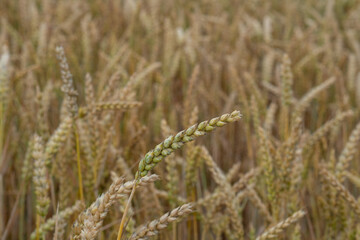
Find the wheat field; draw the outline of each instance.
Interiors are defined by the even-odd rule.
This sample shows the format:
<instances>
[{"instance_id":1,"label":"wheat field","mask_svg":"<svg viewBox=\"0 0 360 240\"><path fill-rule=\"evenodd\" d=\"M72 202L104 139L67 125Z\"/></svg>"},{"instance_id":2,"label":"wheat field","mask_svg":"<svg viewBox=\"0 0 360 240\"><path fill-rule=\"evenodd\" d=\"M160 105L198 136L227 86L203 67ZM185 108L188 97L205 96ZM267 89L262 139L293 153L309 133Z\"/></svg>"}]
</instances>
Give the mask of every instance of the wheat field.
<instances>
[{"instance_id":1,"label":"wheat field","mask_svg":"<svg viewBox=\"0 0 360 240\"><path fill-rule=\"evenodd\" d=\"M299 0L279 1L197 0L0 0L0 239L40 240L55 239L88 240L92 239L227 240L241 240L360 239L360 110L360 0Z\"/></svg>"}]
</instances>

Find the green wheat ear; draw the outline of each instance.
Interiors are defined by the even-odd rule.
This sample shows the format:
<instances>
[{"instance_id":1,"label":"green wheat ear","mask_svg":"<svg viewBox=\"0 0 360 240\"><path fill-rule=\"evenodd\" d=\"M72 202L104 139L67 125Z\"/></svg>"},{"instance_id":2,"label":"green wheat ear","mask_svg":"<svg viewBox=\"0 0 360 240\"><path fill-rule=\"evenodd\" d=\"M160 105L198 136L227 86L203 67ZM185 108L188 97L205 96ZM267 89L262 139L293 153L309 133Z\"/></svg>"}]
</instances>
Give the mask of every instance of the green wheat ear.
<instances>
[{"instance_id":1,"label":"green wheat ear","mask_svg":"<svg viewBox=\"0 0 360 240\"><path fill-rule=\"evenodd\" d=\"M241 117L240 111L235 110L232 113L223 115L194 125L186 129L181 131L174 136L170 136L152 150L147 153L144 158L140 161L136 175L136 179L143 177L151 170L162 160L167 156L171 154L175 150L180 148L186 143L192 141L196 138L205 134L212 131L218 127L221 127L229 123L239 120Z\"/></svg>"}]
</instances>

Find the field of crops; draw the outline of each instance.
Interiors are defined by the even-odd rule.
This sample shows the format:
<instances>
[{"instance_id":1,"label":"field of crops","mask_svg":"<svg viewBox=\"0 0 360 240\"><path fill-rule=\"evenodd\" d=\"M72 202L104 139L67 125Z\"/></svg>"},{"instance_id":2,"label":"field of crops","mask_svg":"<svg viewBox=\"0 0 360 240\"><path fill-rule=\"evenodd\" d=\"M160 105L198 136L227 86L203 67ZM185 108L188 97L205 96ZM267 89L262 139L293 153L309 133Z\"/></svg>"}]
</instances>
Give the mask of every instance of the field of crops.
<instances>
[{"instance_id":1,"label":"field of crops","mask_svg":"<svg viewBox=\"0 0 360 240\"><path fill-rule=\"evenodd\" d=\"M38 240L61 239L83 240L98 239L136 240L141 239L176 240L261 240L270 239L291 240L360 239L360 88L360 0L292 0L286 1L190 0L0 0L0 239Z\"/></svg>"}]
</instances>

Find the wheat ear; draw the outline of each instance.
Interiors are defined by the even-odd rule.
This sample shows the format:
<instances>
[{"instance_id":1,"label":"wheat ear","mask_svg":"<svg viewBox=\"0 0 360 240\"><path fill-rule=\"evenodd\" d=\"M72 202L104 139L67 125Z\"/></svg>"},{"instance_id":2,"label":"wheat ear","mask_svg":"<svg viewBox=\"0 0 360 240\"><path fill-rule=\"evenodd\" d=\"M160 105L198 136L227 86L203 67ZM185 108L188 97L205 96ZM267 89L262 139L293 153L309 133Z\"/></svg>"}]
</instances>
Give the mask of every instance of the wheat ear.
<instances>
[{"instance_id":1,"label":"wheat ear","mask_svg":"<svg viewBox=\"0 0 360 240\"><path fill-rule=\"evenodd\" d=\"M292 224L296 222L306 214L305 211L301 210L298 211L294 213L294 214L283 221L280 222L273 227L267 230L262 234L258 237L255 239L258 240L273 239L277 239L282 232L288 227Z\"/></svg>"},{"instance_id":2,"label":"wheat ear","mask_svg":"<svg viewBox=\"0 0 360 240\"><path fill-rule=\"evenodd\" d=\"M91 204L90 207L80 214L76 222L73 227L73 239L94 239L102 225L103 221L107 214L110 207L118 200L124 197L131 192L134 186L140 187L146 185L159 179L158 175L152 175L144 177L137 182L134 180L123 183L123 179L119 178L110 186L108 191L96 199L96 201Z\"/></svg>"},{"instance_id":3,"label":"wheat ear","mask_svg":"<svg viewBox=\"0 0 360 240\"><path fill-rule=\"evenodd\" d=\"M235 192L239 192L241 190L247 185L250 180L250 179L254 178L261 173L261 169L259 166L258 168L254 168L252 169L244 175L236 182L234 183L232 187Z\"/></svg>"},{"instance_id":4,"label":"wheat ear","mask_svg":"<svg viewBox=\"0 0 360 240\"><path fill-rule=\"evenodd\" d=\"M142 104L141 102L133 101L115 101L113 102L100 102L92 104L89 108L87 107L83 107L79 109L79 114L81 117L85 117L89 112L89 111L94 112L99 112L109 110L127 110L135 108L141 106Z\"/></svg>"},{"instance_id":5,"label":"wheat ear","mask_svg":"<svg viewBox=\"0 0 360 240\"><path fill-rule=\"evenodd\" d=\"M335 189L338 193L344 200L348 202L354 212L358 215L360 215L360 205L351 193L337 180L335 176L334 176L323 167L320 171L321 176L325 179L328 184L335 188Z\"/></svg>"},{"instance_id":6,"label":"wheat ear","mask_svg":"<svg viewBox=\"0 0 360 240\"><path fill-rule=\"evenodd\" d=\"M147 173L151 170L163 159L167 156L171 154L175 150L180 148L186 143L192 141L196 138L205 134L212 131L218 127L222 127L228 123L236 121L240 119L241 115L239 111L235 110L230 114L225 114L219 117L214 118L210 120L201 122L200 124L196 124L187 129L182 131L178 133L174 136L170 136L152 150L146 154L144 158L140 161L138 169L136 173L135 179L137 180L147 175ZM125 223L125 218L133 196L135 191L135 186L133 188L124 211L124 212L119 228L118 235L117 239L120 240L122 235Z\"/></svg>"},{"instance_id":7,"label":"wheat ear","mask_svg":"<svg viewBox=\"0 0 360 240\"><path fill-rule=\"evenodd\" d=\"M281 95L282 105L285 106L289 106L292 102L293 94L292 90L293 80L293 75L291 69L291 61L288 55L284 53L281 66Z\"/></svg>"},{"instance_id":8,"label":"wheat ear","mask_svg":"<svg viewBox=\"0 0 360 240\"><path fill-rule=\"evenodd\" d=\"M59 61L59 63L61 71L61 76L63 83L61 90L65 93L65 99L67 111L71 116L75 116L76 115L78 110L77 99L78 93L75 89L74 87L73 76L72 76L64 50L62 46L57 46L56 49L56 54Z\"/></svg>"},{"instance_id":9,"label":"wheat ear","mask_svg":"<svg viewBox=\"0 0 360 240\"><path fill-rule=\"evenodd\" d=\"M176 221L192 212L193 210L193 204L189 203L178 207L160 217L160 218L152 221L143 226L140 227L136 229L134 233L129 239L130 240L134 240L147 239L147 238L155 235L160 231L165 228L172 222Z\"/></svg>"},{"instance_id":10,"label":"wheat ear","mask_svg":"<svg viewBox=\"0 0 360 240\"><path fill-rule=\"evenodd\" d=\"M44 153L44 149L41 137L36 135L34 141L34 147L32 155L35 161L34 166L34 172L33 179L35 187L36 203L36 207L38 215L44 218L47 214L50 203L50 200L48 195L49 185L45 163Z\"/></svg>"},{"instance_id":11,"label":"wheat ear","mask_svg":"<svg viewBox=\"0 0 360 240\"><path fill-rule=\"evenodd\" d=\"M40 235L46 234L46 233L51 231L54 230L56 223L56 218L59 222L61 219L61 221L69 219L71 216L81 211L84 207L84 205L81 201L77 201L74 205L63 210L58 213L54 216L46 220L46 222L41 225L40 226L38 230ZM33 239L31 240L36 239L36 232L33 232L30 238Z\"/></svg>"},{"instance_id":12,"label":"wheat ear","mask_svg":"<svg viewBox=\"0 0 360 240\"><path fill-rule=\"evenodd\" d=\"M355 128L352 132L339 158L339 162L337 163L336 170L336 174L338 178L339 176L340 182L343 182L345 178L344 173L347 169L349 166L349 164L358 150L358 144L360 140L360 123L358 123Z\"/></svg>"},{"instance_id":13,"label":"wheat ear","mask_svg":"<svg viewBox=\"0 0 360 240\"><path fill-rule=\"evenodd\" d=\"M167 156L171 154L175 150L180 148L186 143L192 141L196 138L205 134L212 131L218 127L222 127L228 123L236 121L240 119L241 115L239 111L234 111L230 114L225 114L219 117L213 118L213 119L196 124L187 129L181 131L174 136L170 136L161 143L157 145L154 149L147 153L144 158L140 161L136 178L143 177L159 163L163 159Z\"/></svg>"},{"instance_id":14,"label":"wheat ear","mask_svg":"<svg viewBox=\"0 0 360 240\"><path fill-rule=\"evenodd\" d=\"M265 180L266 187L268 192L268 199L271 201L275 201L276 195L276 190L274 184L275 180L274 167L274 161L270 153L270 142L267 136L265 131L260 127L258 128L258 132L260 143L260 147L259 152L260 156L259 158L263 161L263 165Z\"/></svg>"},{"instance_id":15,"label":"wheat ear","mask_svg":"<svg viewBox=\"0 0 360 240\"><path fill-rule=\"evenodd\" d=\"M312 147L324 136L332 129L337 126L340 125L343 120L348 117L353 116L353 111L350 110L345 112L340 113L334 118L330 120L323 125L319 128L307 139L303 148L304 150L302 151L306 152L307 151Z\"/></svg>"},{"instance_id":16,"label":"wheat ear","mask_svg":"<svg viewBox=\"0 0 360 240\"><path fill-rule=\"evenodd\" d=\"M47 166L50 166L51 162L51 161L54 156L65 142L69 133L70 133L72 124L73 122L71 117L66 117L63 121L52 135L48 141L45 147L45 161Z\"/></svg>"},{"instance_id":17,"label":"wheat ear","mask_svg":"<svg viewBox=\"0 0 360 240\"><path fill-rule=\"evenodd\" d=\"M222 171L217 165L212 157L208 151L205 147L201 147L201 156L204 160L208 168L211 173L214 180L219 186L225 186L230 187L229 183L227 181L226 177Z\"/></svg>"},{"instance_id":18,"label":"wheat ear","mask_svg":"<svg viewBox=\"0 0 360 240\"><path fill-rule=\"evenodd\" d=\"M111 205L115 203L116 199L116 195L120 187L123 182L123 178L119 178L113 183L112 183L108 191L104 194L97 198L95 202L85 211L85 216L83 221L84 225L81 231L80 238L83 240L90 240L95 238L99 230L102 225L103 221L106 216ZM74 239L78 239L75 236Z\"/></svg>"},{"instance_id":19,"label":"wheat ear","mask_svg":"<svg viewBox=\"0 0 360 240\"><path fill-rule=\"evenodd\" d=\"M240 174L239 173L241 169L241 164L242 163L238 162L234 164L231 169L230 168L226 175L226 178L229 183L234 182L232 181L237 180L237 178Z\"/></svg>"},{"instance_id":20,"label":"wheat ear","mask_svg":"<svg viewBox=\"0 0 360 240\"><path fill-rule=\"evenodd\" d=\"M247 187L246 189L248 196L250 199L250 200L254 205L266 219L269 223L272 223L274 220L265 204L263 202L258 195L254 189L252 188Z\"/></svg>"}]
</instances>

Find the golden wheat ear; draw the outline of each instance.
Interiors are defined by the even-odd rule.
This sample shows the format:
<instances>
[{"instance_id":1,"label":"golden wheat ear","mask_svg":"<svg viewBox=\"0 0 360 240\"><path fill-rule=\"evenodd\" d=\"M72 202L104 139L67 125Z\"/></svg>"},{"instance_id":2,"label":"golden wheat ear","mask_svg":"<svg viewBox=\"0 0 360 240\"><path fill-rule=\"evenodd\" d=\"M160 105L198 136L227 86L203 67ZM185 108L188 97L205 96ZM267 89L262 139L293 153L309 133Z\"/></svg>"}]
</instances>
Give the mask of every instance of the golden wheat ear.
<instances>
[{"instance_id":1,"label":"golden wheat ear","mask_svg":"<svg viewBox=\"0 0 360 240\"><path fill-rule=\"evenodd\" d=\"M157 235L160 231L164 229L171 223L179 220L192 212L193 212L193 204L189 203L188 203L174 209L160 217L160 218L152 221L136 229L129 239L129 240L133 240L146 239L149 237Z\"/></svg>"},{"instance_id":2,"label":"golden wheat ear","mask_svg":"<svg viewBox=\"0 0 360 240\"><path fill-rule=\"evenodd\" d=\"M50 186L49 183L45 161L44 152L44 148L42 138L36 135L35 134L34 142L34 146L32 155L34 160L34 168L33 179L35 187L36 200L36 204L37 214L43 218L45 218L48 212L48 209L50 205L50 199L48 195L48 191Z\"/></svg>"},{"instance_id":3,"label":"golden wheat ear","mask_svg":"<svg viewBox=\"0 0 360 240\"><path fill-rule=\"evenodd\" d=\"M124 179L118 177L111 185L108 191L101 195L83 212L79 216L73 227L73 239L87 239L85 240L95 239L110 208L113 205L120 199L125 198L132 190L134 186L139 187L145 186L159 179L158 175L151 175L144 177L138 181L135 180L126 182L124 184Z\"/></svg>"},{"instance_id":4,"label":"golden wheat ear","mask_svg":"<svg viewBox=\"0 0 360 240\"><path fill-rule=\"evenodd\" d=\"M61 71L61 78L63 82L63 84L61 90L65 93L65 97L67 114L68 114L73 117L77 115L78 111L78 106L77 101L78 93L74 86L73 77L73 75L71 74L67 59L65 55L64 47L60 46L56 46L56 53L59 63Z\"/></svg>"},{"instance_id":5,"label":"golden wheat ear","mask_svg":"<svg viewBox=\"0 0 360 240\"><path fill-rule=\"evenodd\" d=\"M289 227L290 225L295 223L301 219L306 213L305 211L301 210L299 210L289 217L283 221L280 222L273 227L272 227L268 229L262 234L258 237L257 236L256 240L277 239L281 233L285 231L285 229Z\"/></svg>"},{"instance_id":6,"label":"golden wheat ear","mask_svg":"<svg viewBox=\"0 0 360 240\"><path fill-rule=\"evenodd\" d=\"M351 207L354 212L358 215L360 215L360 205L353 195L343 186L339 180L323 167L320 170L321 177L324 178L325 182L333 187L337 192Z\"/></svg>"}]
</instances>

